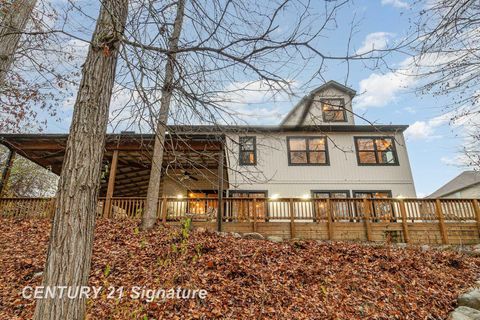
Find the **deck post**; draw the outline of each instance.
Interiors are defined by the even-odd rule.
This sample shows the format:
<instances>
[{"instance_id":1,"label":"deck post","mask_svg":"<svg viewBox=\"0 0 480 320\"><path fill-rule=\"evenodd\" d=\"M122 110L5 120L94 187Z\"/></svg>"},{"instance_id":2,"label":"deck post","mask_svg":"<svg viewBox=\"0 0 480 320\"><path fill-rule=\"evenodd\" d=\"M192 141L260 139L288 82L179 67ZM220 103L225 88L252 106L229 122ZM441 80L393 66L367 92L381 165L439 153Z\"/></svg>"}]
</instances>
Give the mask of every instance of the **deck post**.
<instances>
[{"instance_id":1,"label":"deck post","mask_svg":"<svg viewBox=\"0 0 480 320\"><path fill-rule=\"evenodd\" d=\"M114 192L115 183L116 175L118 160L118 155L119 151L114 149L113 154L109 173L109 177L106 195L104 208L103 217L110 217L112 205L112 199Z\"/></svg>"},{"instance_id":2,"label":"deck post","mask_svg":"<svg viewBox=\"0 0 480 320\"><path fill-rule=\"evenodd\" d=\"M2 176L0 182L0 197L2 197L9 178L10 177L11 169L13 162L15 158L16 152L10 149L9 148L9 152L5 166L2 172Z\"/></svg>"},{"instance_id":3,"label":"deck post","mask_svg":"<svg viewBox=\"0 0 480 320\"><path fill-rule=\"evenodd\" d=\"M295 225L294 218L295 220L294 206L294 202L293 198L290 198L289 202L290 220L290 237L291 239L295 238Z\"/></svg>"},{"instance_id":4,"label":"deck post","mask_svg":"<svg viewBox=\"0 0 480 320\"><path fill-rule=\"evenodd\" d=\"M366 231L367 241L372 241L372 234L370 222L371 222L370 208L371 208L370 204L372 203L366 198L365 197L363 201L364 209L364 219L365 227Z\"/></svg>"},{"instance_id":5,"label":"deck post","mask_svg":"<svg viewBox=\"0 0 480 320\"><path fill-rule=\"evenodd\" d=\"M333 225L332 216L331 203L330 198L327 198L326 203L327 222L328 234L328 238L329 240L333 240Z\"/></svg>"},{"instance_id":6,"label":"deck post","mask_svg":"<svg viewBox=\"0 0 480 320\"><path fill-rule=\"evenodd\" d=\"M218 194L217 215L217 231L221 232L222 230L223 205L223 187L224 183L223 179L224 165L224 157L223 146L219 153L218 158Z\"/></svg>"},{"instance_id":7,"label":"deck post","mask_svg":"<svg viewBox=\"0 0 480 320\"><path fill-rule=\"evenodd\" d=\"M408 227L407 217L405 204L403 199L400 199L399 201L399 205L402 218L402 226L405 243L409 243L410 241L410 237Z\"/></svg>"},{"instance_id":8,"label":"deck post","mask_svg":"<svg viewBox=\"0 0 480 320\"><path fill-rule=\"evenodd\" d=\"M168 200L166 196L164 196L162 200L162 224L164 224L165 226L167 219L167 202Z\"/></svg>"},{"instance_id":9,"label":"deck post","mask_svg":"<svg viewBox=\"0 0 480 320\"><path fill-rule=\"evenodd\" d=\"M444 220L444 217L442 211L440 199L436 199L435 204L436 202L436 213L439 221L439 225L440 233L442 238L442 242L443 244L447 244L449 243L448 236Z\"/></svg>"},{"instance_id":10,"label":"deck post","mask_svg":"<svg viewBox=\"0 0 480 320\"><path fill-rule=\"evenodd\" d=\"M317 209L317 204L314 197L309 200L310 203L311 201L312 214L313 218L313 222L318 224L320 219L318 219L317 214L318 216Z\"/></svg>"},{"instance_id":11,"label":"deck post","mask_svg":"<svg viewBox=\"0 0 480 320\"><path fill-rule=\"evenodd\" d=\"M477 224L477 228L479 233L479 238L480 236L480 207L479 203L477 199L473 199L473 201L472 203L475 214L475 216Z\"/></svg>"},{"instance_id":12,"label":"deck post","mask_svg":"<svg viewBox=\"0 0 480 320\"><path fill-rule=\"evenodd\" d=\"M56 206L56 198L53 198L49 200L48 208L47 213L47 218L52 219L54 218Z\"/></svg>"},{"instance_id":13,"label":"deck post","mask_svg":"<svg viewBox=\"0 0 480 320\"><path fill-rule=\"evenodd\" d=\"M256 223L257 218L256 215L257 217L256 202L256 198L253 198L253 232L257 232L257 221Z\"/></svg>"}]
</instances>

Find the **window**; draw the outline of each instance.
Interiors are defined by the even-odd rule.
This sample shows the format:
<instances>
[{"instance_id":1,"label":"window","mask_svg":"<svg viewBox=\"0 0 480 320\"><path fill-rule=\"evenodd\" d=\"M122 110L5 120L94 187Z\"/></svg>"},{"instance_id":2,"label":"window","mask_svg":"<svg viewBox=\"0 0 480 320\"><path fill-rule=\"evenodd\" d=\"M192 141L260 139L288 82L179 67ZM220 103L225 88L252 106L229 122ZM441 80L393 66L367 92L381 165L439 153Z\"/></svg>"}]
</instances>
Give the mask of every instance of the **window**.
<instances>
[{"instance_id":1,"label":"window","mask_svg":"<svg viewBox=\"0 0 480 320\"><path fill-rule=\"evenodd\" d=\"M398 165L398 160L394 142L393 138L387 137L355 137L355 142L357 154L357 159L359 164L364 165Z\"/></svg>"},{"instance_id":2,"label":"window","mask_svg":"<svg viewBox=\"0 0 480 320\"><path fill-rule=\"evenodd\" d=\"M355 198L390 198L393 196L392 195L391 191L387 190L385 191L354 191L353 193Z\"/></svg>"},{"instance_id":3,"label":"window","mask_svg":"<svg viewBox=\"0 0 480 320\"><path fill-rule=\"evenodd\" d=\"M346 114L345 103L343 99L326 99L321 101L323 118L323 122L346 122L347 120Z\"/></svg>"},{"instance_id":4,"label":"window","mask_svg":"<svg viewBox=\"0 0 480 320\"><path fill-rule=\"evenodd\" d=\"M256 137L248 136L249 137L245 136L246 137L240 137L239 144L240 151L239 152L239 161L240 165L256 165L257 161L256 152Z\"/></svg>"},{"instance_id":5,"label":"window","mask_svg":"<svg viewBox=\"0 0 480 320\"><path fill-rule=\"evenodd\" d=\"M229 196L235 198L267 198L267 191L241 191L233 190L235 191L230 191L230 192Z\"/></svg>"},{"instance_id":6,"label":"window","mask_svg":"<svg viewBox=\"0 0 480 320\"><path fill-rule=\"evenodd\" d=\"M288 157L289 161L289 165L328 165L329 163L327 145L326 137L287 137Z\"/></svg>"},{"instance_id":7,"label":"window","mask_svg":"<svg viewBox=\"0 0 480 320\"><path fill-rule=\"evenodd\" d=\"M338 198L336 199L348 198L349 196L349 191L312 191L312 197L315 198L321 198L319 199L328 198Z\"/></svg>"}]
</instances>

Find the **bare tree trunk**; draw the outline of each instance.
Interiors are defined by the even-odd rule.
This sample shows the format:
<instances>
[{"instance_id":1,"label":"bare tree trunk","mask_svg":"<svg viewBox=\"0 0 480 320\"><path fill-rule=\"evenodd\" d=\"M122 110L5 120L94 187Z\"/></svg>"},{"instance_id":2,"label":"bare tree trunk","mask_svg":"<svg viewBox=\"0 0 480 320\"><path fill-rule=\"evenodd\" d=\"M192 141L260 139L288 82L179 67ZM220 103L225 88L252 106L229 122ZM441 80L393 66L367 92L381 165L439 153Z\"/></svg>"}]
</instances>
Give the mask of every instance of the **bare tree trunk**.
<instances>
[{"instance_id":1,"label":"bare tree trunk","mask_svg":"<svg viewBox=\"0 0 480 320\"><path fill-rule=\"evenodd\" d=\"M0 84L4 81L6 74L9 70L13 61L13 55L15 54L21 36L36 4L37 0L16 0L9 4L4 4L0 15L1 19L0 24Z\"/></svg>"},{"instance_id":2,"label":"bare tree trunk","mask_svg":"<svg viewBox=\"0 0 480 320\"><path fill-rule=\"evenodd\" d=\"M168 48L170 52L168 54L165 72L165 79L162 91L161 104L156 130L150 177L144 214L142 216L142 221L141 228L144 230L151 229L155 225L159 194L164 147L165 139L165 135L171 98L173 89L174 75L174 68L176 60L176 52L178 48L179 39L182 28L184 14L185 0L178 0L176 16L174 23L172 35L169 40Z\"/></svg>"},{"instance_id":3,"label":"bare tree trunk","mask_svg":"<svg viewBox=\"0 0 480 320\"><path fill-rule=\"evenodd\" d=\"M52 227L44 276L43 285L48 287L67 286L73 289L87 285L90 270L98 192L100 183L100 176L111 97L120 42L123 33L128 11L128 0L109 0L102 3L96 27L82 73L82 78L77 96L57 194L55 215ZM59 319L85 319L85 299L57 298L41 299L37 301L34 319L38 320Z\"/></svg>"}]
</instances>

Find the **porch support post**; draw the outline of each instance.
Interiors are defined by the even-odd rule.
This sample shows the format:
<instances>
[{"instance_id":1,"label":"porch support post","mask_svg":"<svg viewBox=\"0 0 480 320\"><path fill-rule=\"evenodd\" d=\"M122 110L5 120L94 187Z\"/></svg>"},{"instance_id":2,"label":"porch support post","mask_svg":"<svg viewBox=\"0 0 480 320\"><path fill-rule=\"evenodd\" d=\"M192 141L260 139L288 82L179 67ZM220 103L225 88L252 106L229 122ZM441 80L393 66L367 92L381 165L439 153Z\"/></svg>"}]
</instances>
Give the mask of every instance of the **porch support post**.
<instances>
[{"instance_id":1,"label":"porch support post","mask_svg":"<svg viewBox=\"0 0 480 320\"><path fill-rule=\"evenodd\" d=\"M218 158L218 194L217 215L217 231L221 232L222 230L223 205L223 187L224 183L223 179L224 165L224 157L223 146L222 149L219 153Z\"/></svg>"},{"instance_id":2,"label":"porch support post","mask_svg":"<svg viewBox=\"0 0 480 320\"><path fill-rule=\"evenodd\" d=\"M16 154L16 152L10 149L9 148L9 152L5 166L2 172L2 174L0 182L0 197L3 196L4 190L8 182L9 177L11 172L11 168Z\"/></svg>"},{"instance_id":3,"label":"porch support post","mask_svg":"<svg viewBox=\"0 0 480 320\"><path fill-rule=\"evenodd\" d=\"M112 204L111 204L114 191L116 175L118 160L118 155L119 151L114 149L113 153L110 170L109 175L109 179L108 183L106 196L103 216L105 217L109 217L110 215Z\"/></svg>"}]
</instances>

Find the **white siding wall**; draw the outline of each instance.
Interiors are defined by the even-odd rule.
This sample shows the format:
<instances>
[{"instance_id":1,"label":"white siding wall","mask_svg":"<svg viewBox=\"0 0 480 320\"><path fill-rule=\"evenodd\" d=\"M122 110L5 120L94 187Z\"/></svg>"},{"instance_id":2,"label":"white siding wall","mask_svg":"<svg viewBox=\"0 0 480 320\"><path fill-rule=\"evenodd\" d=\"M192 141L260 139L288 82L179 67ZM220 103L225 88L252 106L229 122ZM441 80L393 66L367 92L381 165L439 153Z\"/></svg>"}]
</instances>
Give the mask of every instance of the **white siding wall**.
<instances>
[{"instance_id":1,"label":"white siding wall","mask_svg":"<svg viewBox=\"0 0 480 320\"><path fill-rule=\"evenodd\" d=\"M374 133L328 133L328 145L330 165L326 166L288 166L286 136L320 136L320 133L291 132L293 133L250 134L257 136L257 166L238 166L238 146L234 141L238 142L238 135L230 136L228 157L230 169L229 174L230 189L247 190L267 190L270 196L277 194L281 197L299 197L309 194L313 190L391 190L393 196L415 197L416 195L408 157L404 139L401 133L395 135L399 166L358 166L354 144L354 136L379 136Z\"/></svg>"},{"instance_id":2,"label":"white siding wall","mask_svg":"<svg viewBox=\"0 0 480 320\"><path fill-rule=\"evenodd\" d=\"M447 195L442 197L443 198L476 198L474 199L480 198L480 184L477 184L458 191Z\"/></svg>"}]
</instances>

